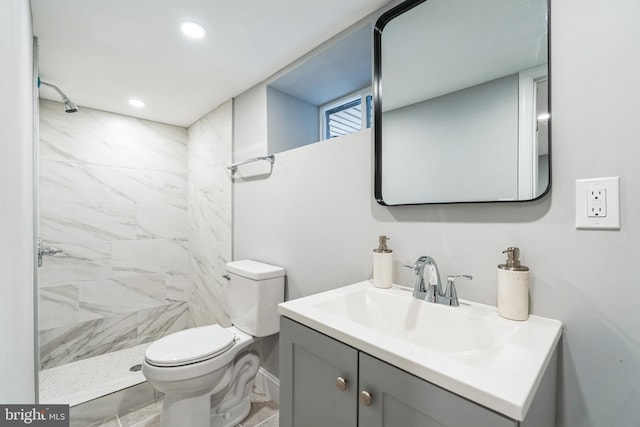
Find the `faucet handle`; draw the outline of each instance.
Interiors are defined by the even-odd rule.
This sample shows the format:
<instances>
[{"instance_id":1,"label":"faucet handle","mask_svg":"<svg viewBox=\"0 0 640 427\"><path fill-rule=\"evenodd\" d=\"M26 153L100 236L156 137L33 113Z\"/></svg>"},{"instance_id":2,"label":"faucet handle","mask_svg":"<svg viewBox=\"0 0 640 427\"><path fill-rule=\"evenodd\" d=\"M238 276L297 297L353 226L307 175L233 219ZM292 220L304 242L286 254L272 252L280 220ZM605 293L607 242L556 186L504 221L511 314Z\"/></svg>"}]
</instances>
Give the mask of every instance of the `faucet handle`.
<instances>
[{"instance_id":1,"label":"faucet handle","mask_svg":"<svg viewBox=\"0 0 640 427\"><path fill-rule=\"evenodd\" d=\"M447 275L447 283L445 291L443 296L444 302L448 305L457 307L459 305L457 293L455 286L455 280L460 279L472 280L472 276L468 275Z\"/></svg>"},{"instance_id":2,"label":"faucet handle","mask_svg":"<svg viewBox=\"0 0 640 427\"><path fill-rule=\"evenodd\" d=\"M453 282L458 279L464 279L471 280L474 278L470 275L448 275L447 277L448 283L449 281Z\"/></svg>"},{"instance_id":3,"label":"faucet handle","mask_svg":"<svg viewBox=\"0 0 640 427\"><path fill-rule=\"evenodd\" d=\"M413 265L405 265L402 267L412 270L413 273L421 276L423 273L428 257L424 256L422 256L417 259Z\"/></svg>"}]
</instances>

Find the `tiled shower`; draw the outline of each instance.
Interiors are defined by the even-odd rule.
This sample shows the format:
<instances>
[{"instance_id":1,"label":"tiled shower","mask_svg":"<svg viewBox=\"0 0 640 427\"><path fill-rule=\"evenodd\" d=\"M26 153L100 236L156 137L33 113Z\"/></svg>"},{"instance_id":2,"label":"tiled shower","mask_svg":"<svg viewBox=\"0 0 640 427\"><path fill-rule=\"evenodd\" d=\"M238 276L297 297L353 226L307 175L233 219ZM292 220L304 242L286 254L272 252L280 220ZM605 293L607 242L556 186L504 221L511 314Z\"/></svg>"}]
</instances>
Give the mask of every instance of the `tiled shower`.
<instances>
[{"instance_id":1,"label":"tiled shower","mask_svg":"<svg viewBox=\"0 0 640 427\"><path fill-rule=\"evenodd\" d=\"M39 190L39 226L44 245L63 249L62 253L45 259L38 272L40 351L41 368L48 368L152 341L169 333L189 327L214 323L229 324L222 302L225 296L224 264L231 259L231 179L224 166L231 161L231 101L220 106L187 129L87 108L67 115L59 102L40 100Z\"/></svg>"}]
</instances>

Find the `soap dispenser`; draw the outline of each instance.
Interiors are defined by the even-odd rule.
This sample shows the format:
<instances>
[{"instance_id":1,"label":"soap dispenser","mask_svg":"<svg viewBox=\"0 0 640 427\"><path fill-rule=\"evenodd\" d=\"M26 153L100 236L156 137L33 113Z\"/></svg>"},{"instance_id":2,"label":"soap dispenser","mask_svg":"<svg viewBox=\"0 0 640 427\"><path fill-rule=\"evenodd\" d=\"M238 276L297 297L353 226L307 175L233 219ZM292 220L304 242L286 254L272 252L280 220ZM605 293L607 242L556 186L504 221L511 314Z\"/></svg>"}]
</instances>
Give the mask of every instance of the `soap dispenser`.
<instances>
[{"instance_id":1,"label":"soap dispenser","mask_svg":"<svg viewBox=\"0 0 640 427\"><path fill-rule=\"evenodd\" d=\"M497 269L498 289L498 301L497 306L499 315L505 318L513 320L527 320L529 315L529 294L528 292L529 268L520 264L520 250L516 247L508 247L503 253L507 253L507 259L506 264L500 264Z\"/></svg>"},{"instance_id":2,"label":"soap dispenser","mask_svg":"<svg viewBox=\"0 0 640 427\"><path fill-rule=\"evenodd\" d=\"M393 265L392 250L387 247L387 241L390 239L386 236L379 236L379 247L373 250L373 285L379 288L391 288L393 277Z\"/></svg>"}]
</instances>

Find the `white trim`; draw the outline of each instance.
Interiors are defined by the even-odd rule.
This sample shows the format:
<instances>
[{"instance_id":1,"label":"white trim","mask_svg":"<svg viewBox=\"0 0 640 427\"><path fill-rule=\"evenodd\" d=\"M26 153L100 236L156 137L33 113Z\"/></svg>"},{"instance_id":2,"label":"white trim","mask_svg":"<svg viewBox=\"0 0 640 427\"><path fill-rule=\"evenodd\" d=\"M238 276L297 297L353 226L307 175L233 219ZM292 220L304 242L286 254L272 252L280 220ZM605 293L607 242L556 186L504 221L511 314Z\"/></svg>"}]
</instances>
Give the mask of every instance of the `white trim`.
<instances>
[{"instance_id":1,"label":"white trim","mask_svg":"<svg viewBox=\"0 0 640 427\"><path fill-rule=\"evenodd\" d=\"M265 396L266 399L274 402L279 405L279 379L269 372L264 369L265 368L260 367L256 376L254 383L255 391L260 394Z\"/></svg>"},{"instance_id":2,"label":"white trim","mask_svg":"<svg viewBox=\"0 0 640 427\"><path fill-rule=\"evenodd\" d=\"M519 73L519 85L518 152L518 200L534 199L537 194L538 166L537 168L538 156L538 151L536 141L536 119L535 115L536 109L535 83L548 77L548 69L546 64L524 70Z\"/></svg>"},{"instance_id":3,"label":"white trim","mask_svg":"<svg viewBox=\"0 0 640 427\"><path fill-rule=\"evenodd\" d=\"M370 86L361 89L325 104L318 107L319 121L320 126L319 129L319 141L327 140L326 133L325 111L355 100L359 98L361 99L362 114L361 119L361 129L363 130L367 128L366 123L366 97L372 94L372 87Z\"/></svg>"}]
</instances>

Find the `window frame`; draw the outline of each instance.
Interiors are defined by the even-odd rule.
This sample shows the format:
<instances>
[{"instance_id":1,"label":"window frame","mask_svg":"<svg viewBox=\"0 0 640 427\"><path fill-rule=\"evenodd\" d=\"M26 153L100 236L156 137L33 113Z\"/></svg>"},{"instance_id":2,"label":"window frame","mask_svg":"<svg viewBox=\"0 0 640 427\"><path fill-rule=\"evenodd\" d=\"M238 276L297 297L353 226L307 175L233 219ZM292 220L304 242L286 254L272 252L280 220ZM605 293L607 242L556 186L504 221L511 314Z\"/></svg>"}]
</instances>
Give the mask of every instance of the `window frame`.
<instances>
[{"instance_id":1,"label":"window frame","mask_svg":"<svg viewBox=\"0 0 640 427\"><path fill-rule=\"evenodd\" d=\"M319 135L320 141L335 139L330 137L330 130L328 126L329 122L328 119L329 115L342 111L357 105L361 105L361 127L360 131L372 127L373 121L373 113L372 108L373 104L371 87L367 87L332 101L319 107L319 118L320 124Z\"/></svg>"}]
</instances>

